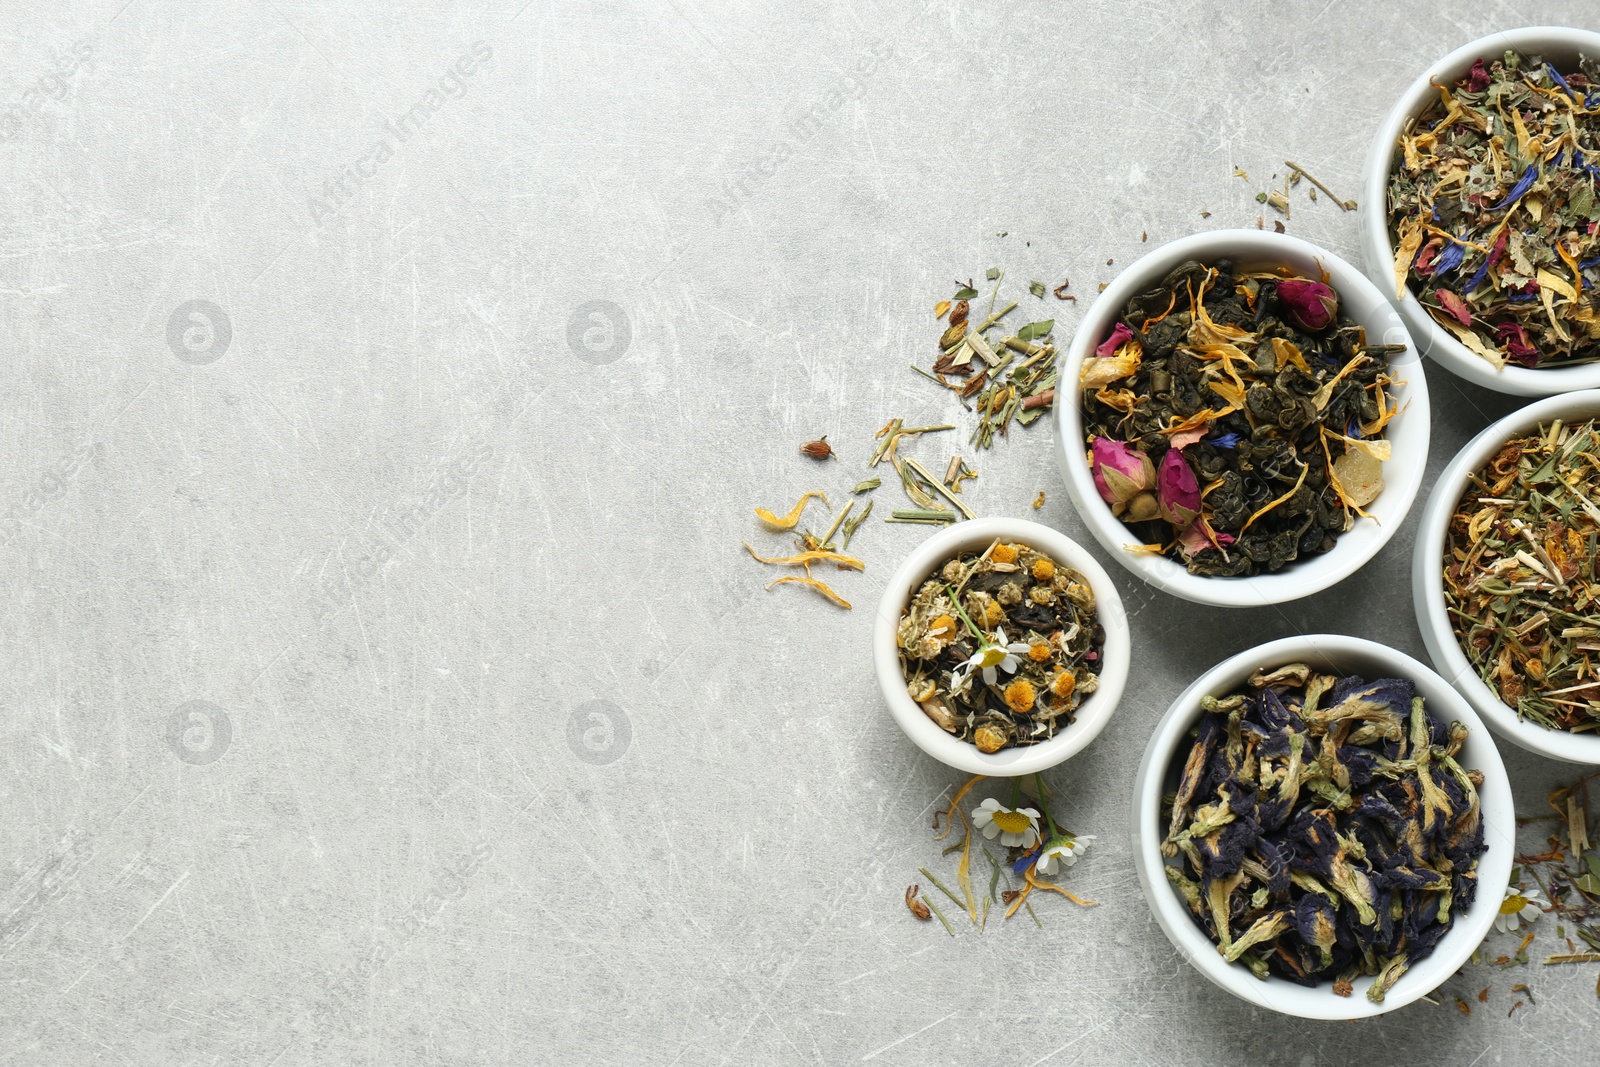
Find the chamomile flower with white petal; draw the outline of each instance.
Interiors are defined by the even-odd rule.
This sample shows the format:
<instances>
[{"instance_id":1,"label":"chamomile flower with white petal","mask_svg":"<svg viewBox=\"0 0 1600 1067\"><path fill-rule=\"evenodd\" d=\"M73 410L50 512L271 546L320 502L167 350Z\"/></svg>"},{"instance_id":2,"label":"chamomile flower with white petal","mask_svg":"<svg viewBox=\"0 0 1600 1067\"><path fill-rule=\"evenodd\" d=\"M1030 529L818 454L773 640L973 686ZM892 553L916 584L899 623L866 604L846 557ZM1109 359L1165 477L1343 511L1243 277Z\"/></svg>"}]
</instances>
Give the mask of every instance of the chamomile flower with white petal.
<instances>
[{"instance_id":1,"label":"chamomile flower with white petal","mask_svg":"<svg viewBox=\"0 0 1600 1067\"><path fill-rule=\"evenodd\" d=\"M1524 889L1509 885L1505 891L1505 896L1493 923L1495 929L1504 932L1513 932L1519 929L1522 922L1532 922L1538 919L1543 910L1538 905L1545 902L1538 888Z\"/></svg>"},{"instance_id":2,"label":"chamomile flower with white petal","mask_svg":"<svg viewBox=\"0 0 1600 1067\"><path fill-rule=\"evenodd\" d=\"M986 684L993 685L997 679L996 667L1010 674L1015 673L1020 663L1019 656L1028 654L1031 647L1028 643L1007 643L1003 628L997 630L996 640L992 642L983 642L971 658L956 668L952 680L958 683L973 671L981 669L981 674Z\"/></svg>"},{"instance_id":3,"label":"chamomile flower with white petal","mask_svg":"<svg viewBox=\"0 0 1600 1067\"><path fill-rule=\"evenodd\" d=\"M992 840L998 835L1006 847L1018 846L1030 849L1039 839L1038 821L1040 812L1032 808L1012 809L1000 804L998 800L989 798L971 812L974 827L982 831L985 837Z\"/></svg>"},{"instance_id":4,"label":"chamomile flower with white petal","mask_svg":"<svg viewBox=\"0 0 1600 1067\"><path fill-rule=\"evenodd\" d=\"M1076 835L1064 834L1051 840L1039 855L1035 868L1038 873L1046 875L1054 874L1058 864L1063 870L1073 865L1095 839L1095 835Z\"/></svg>"}]
</instances>

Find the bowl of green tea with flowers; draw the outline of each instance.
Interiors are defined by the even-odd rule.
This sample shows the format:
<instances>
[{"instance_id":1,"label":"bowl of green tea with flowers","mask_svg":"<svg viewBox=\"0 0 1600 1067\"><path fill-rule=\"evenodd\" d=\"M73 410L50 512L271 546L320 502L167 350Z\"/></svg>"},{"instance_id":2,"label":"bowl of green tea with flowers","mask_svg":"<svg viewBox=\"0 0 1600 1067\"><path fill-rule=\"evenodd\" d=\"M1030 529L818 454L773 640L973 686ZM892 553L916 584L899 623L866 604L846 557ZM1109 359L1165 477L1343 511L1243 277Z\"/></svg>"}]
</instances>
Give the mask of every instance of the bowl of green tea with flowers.
<instances>
[{"instance_id":1,"label":"bowl of green tea with flowers","mask_svg":"<svg viewBox=\"0 0 1600 1067\"><path fill-rule=\"evenodd\" d=\"M1256 606L1293 600L1325 589L1365 565L1400 525L1422 480L1429 432L1428 391L1408 335L1393 308L1366 278L1331 252L1283 235L1253 231L1216 231L1175 241L1142 258L1109 286L1074 336L1061 377L1073 394L1056 406L1058 458L1074 503L1092 532L1121 563L1150 584L1188 600L1224 606Z\"/></svg>"},{"instance_id":2,"label":"bowl of green tea with flowers","mask_svg":"<svg viewBox=\"0 0 1600 1067\"><path fill-rule=\"evenodd\" d=\"M1103 728L1120 698L1130 664L1130 636L1120 599L1106 572L1081 546L1049 527L1022 520L984 519L960 523L929 538L905 561L890 582L880 608L874 640L875 667L889 710L904 732L927 753L953 767L985 776L1019 776L1052 767L1084 748Z\"/></svg>"}]
</instances>

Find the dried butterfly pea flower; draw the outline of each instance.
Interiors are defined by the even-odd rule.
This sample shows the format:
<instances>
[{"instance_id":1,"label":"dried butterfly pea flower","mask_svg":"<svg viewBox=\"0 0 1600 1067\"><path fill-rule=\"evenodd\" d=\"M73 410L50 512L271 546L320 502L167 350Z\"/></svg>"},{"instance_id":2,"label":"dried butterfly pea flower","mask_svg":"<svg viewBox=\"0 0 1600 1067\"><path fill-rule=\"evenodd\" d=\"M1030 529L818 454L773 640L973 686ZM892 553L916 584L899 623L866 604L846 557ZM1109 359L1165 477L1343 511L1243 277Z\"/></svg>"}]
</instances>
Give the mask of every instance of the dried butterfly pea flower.
<instances>
[{"instance_id":1,"label":"dried butterfly pea flower","mask_svg":"<svg viewBox=\"0 0 1600 1067\"><path fill-rule=\"evenodd\" d=\"M1332 979L1335 993L1349 995L1349 981L1360 974L1376 976L1368 996L1378 1002L1411 964L1427 956L1450 927L1450 907L1469 904L1476 889L1476 864L1485 849L1477 793L1483 777L1455 761L1467 733L1461 724L1446 725L1430 717L1410 680L1315 675L1305 664L1291 664L1254 674L1245 689L1223 698L1203 697L1201 718L1188 749L1180 751L1162 851L1168 859L1168 876L1196 922L1217 944L1220 953L1262 977L1273 975L1311 987Z\"/></svg>"}]
</instances>

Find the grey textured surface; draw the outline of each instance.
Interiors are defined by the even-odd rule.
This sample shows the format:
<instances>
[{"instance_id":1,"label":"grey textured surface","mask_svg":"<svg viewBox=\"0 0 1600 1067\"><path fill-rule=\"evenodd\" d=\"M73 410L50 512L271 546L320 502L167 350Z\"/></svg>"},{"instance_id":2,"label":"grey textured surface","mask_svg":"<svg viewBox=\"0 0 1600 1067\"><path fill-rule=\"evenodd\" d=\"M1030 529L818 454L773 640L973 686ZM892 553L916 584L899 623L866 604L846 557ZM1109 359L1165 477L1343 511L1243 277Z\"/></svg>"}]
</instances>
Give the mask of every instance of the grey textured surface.
<instances>
[{"instance_id":1,"label":"grey textured surface","mask_svg":"<svg viewBox=\"0 0 1600 1067\"><path fill-rule=\"evenodd\" d=\"M1139 896L1126 837L1130 776L1155 718L1195 673L1242 646L1301 630L1362 633L1422 656L1406 590L1412 521L1365 571L1330 592L1278 610L1215 613L1148 592L1117 567L1141 658L1123 709L1092 748L1050 777L1073 827L1101 838L1070 879L1098 908L1045 901L1040 918L947 935L909 918L899 895L937 855L928 813L958 778L912 749L882 709L866 649L880 583L924 529L870 523L856 537L869 570L838 583L858 608L845 614L793 587L770 592L739 541L779 546L750 516L810 488L847 489L884 420L967 417L905 365L929 351L932 301L993 264L1091 295L1144 247L1205 227L1255 224L1255 192L1292 157L1352 196L1370 131L1393 97L1431 58L1496 27L1595 20L1589 4L1110 4L579 2L430 3L5 3L0 295L4 342L0 558L0 1062L32 1064L434 1064L539 1062L1405 1063L1589 1062L1595 1029L1594 968L1469 968L1426 1002L1364 1024L1287 1025L1208 986L1173 952ZM1048 422L976 457L979 513L1035 515L1088 543L1052 465ZM1434 373L1434 472L1479 427L1515 405ZM1355 216L1297 198L1289 231L1356 259ZM1523 812L1576 772L1506 749ZM826 431L844 459L819 469L794 445ZM1448 1001L1488 985L1492 999L1466 1019ZM1531 982L1539 1003L1506 1017L1515 981ZM950 443L925 442L913 454L942 463ZM1065 339L1077 313L1048 299Z\"/></svg>"}]
</instances>

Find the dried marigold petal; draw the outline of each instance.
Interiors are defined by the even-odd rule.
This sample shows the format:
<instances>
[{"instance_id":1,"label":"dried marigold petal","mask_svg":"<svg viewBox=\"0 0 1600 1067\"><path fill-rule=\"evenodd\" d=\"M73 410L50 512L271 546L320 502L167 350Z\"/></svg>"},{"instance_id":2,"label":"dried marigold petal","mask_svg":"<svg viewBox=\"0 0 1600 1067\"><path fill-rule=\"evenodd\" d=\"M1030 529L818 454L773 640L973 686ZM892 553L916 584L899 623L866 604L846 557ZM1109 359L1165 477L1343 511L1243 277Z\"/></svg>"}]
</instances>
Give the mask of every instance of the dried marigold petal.
<instances>
[{"instance_id":1,"label":"dried marigold petal","mask_svg":"<svg viewBox=\"0 0 1600 1067\"><path fill-rule=\"evenodd\" d=\"M807 502L814 497L821 498L824 503L828 503L825 493L821 491L811 491L804 493L788 514L781 518L765 508L755 508L755 514L764 522L776 529L783 530L791 530L796 526Z\"/></svg>"},{"instance_id":2,"label":"dried marigold petal","mask_svg":"<svg viewBox=\"0 0 1600 1067\"><path fill-rule=\"evenodd\" d=\"M758 555L748 543L743 544L754 560L768 564L804 566L808 568L811 563L826 562L837 563L840 567L863 571L865 567L864 561L835 552L821 549L807 551L790 557L763 557Z\"/></svg>"},{"instance_id":3,"label":"dried marigold petal","mask_svg":"<svg viewBox=\"0 0 1600 1067\"><path fill-rule=\"evenodd\" d=\"M810 578L794 576L785 576L769 584L766 588L770 590L778 585L789 583L797 583L816 589L819 593L838 606L847 610L852 608L851 604L840 596L823 582Z\"/></svg>"}]
</instances>

